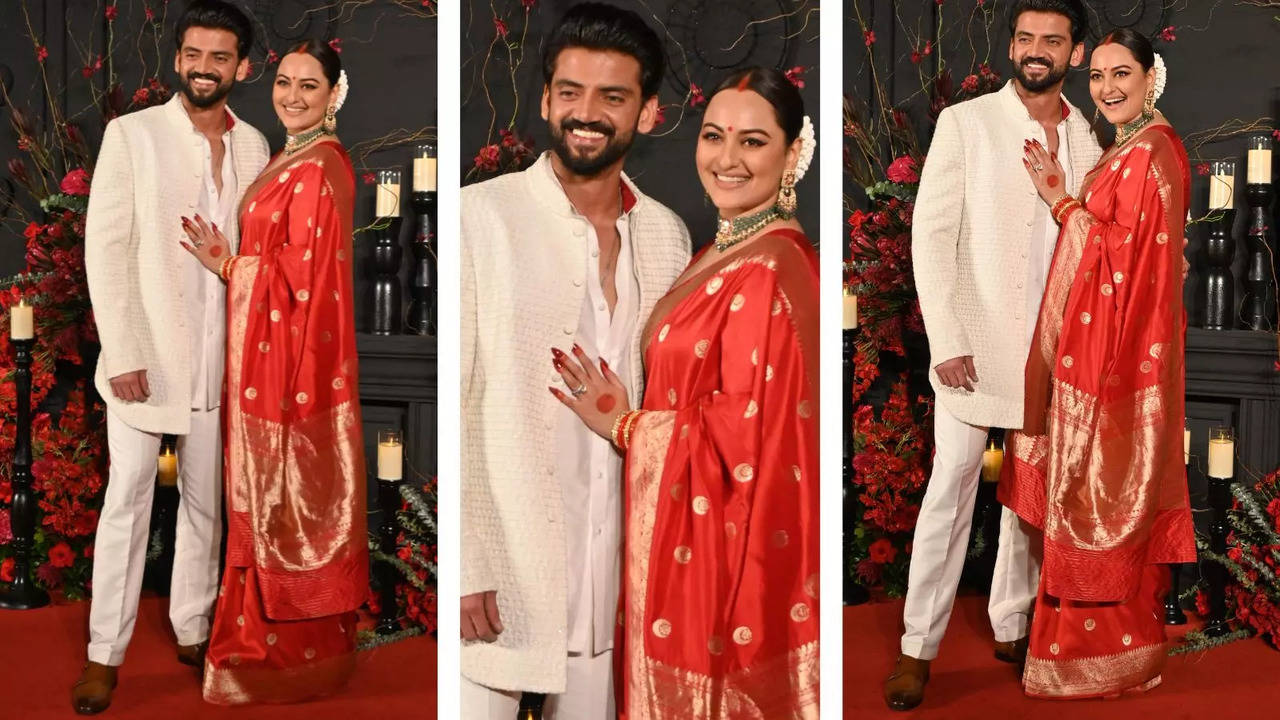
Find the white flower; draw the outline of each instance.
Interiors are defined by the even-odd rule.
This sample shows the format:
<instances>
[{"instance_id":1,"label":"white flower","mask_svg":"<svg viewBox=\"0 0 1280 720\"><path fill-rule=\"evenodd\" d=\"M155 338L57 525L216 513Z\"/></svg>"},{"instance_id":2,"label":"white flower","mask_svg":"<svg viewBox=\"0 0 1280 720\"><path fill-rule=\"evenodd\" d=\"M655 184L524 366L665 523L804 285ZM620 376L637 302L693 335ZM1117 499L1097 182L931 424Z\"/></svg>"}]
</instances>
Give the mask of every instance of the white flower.
<instances>
[{"instance_id":1,"label":"white flower","mask_svg":"<svg viewBox=\"0 0 1280 720\"><path fill-rule=\"evenodd\" d=\"M816 138L814 128L808 115L803 117L803 123L799 136L801 147L795 170L795 178L797 182L805 175L812 161L816 146Z\"/></svg>"},{"instance_id":2,"label":"white flower","mask_svg":"<svg viewBox=\"0 0 1280 720\"><path fill-rule=\"evenodd\" d=\"M333 106L333 110L335 113L342 108L347 98L349 89L349 84L348 77L344 69L342 70L337 85L337 94Z\"/></svg>"},{"instance_id":3,"label":"white flower","mask_svg":"<svg viewBox=\"0 0 1280 720\"><path fill-rule=\"evenodd\" d=\"M1158 100L1162 95L1166 87L1168 70L1162 57L1159 53L1155 53L1154 60L1155 78L1153 91L1155 100Z\"/></svg>"}]
</instances>

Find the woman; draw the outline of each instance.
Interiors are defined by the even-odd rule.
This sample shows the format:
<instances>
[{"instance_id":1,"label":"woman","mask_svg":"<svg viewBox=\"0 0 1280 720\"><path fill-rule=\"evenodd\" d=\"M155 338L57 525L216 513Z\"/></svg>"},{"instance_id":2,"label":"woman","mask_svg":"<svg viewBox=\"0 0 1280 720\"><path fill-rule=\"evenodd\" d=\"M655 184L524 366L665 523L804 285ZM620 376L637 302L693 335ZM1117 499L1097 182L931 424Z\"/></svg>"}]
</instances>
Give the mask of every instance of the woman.
<instances>
[{"instance_id":1,"label":"woman","mask_svg":"<svg viewBox=\"0 0 1280 720\"><path fill-rule=\"evenodd\" d=\"M641 336L647 386L641 410L628 410L624 385L603 362L598 370L577 348L573 357L558 352L556 366L572 394L550 389L595 432L612 440L626 455L628 492L623 604L625 610L623 715L631 720L666 718L816 718L818 714L818 280L816 254L795 219L795 184L812 158L813 136L799 93L781 72L758 68L736 72L713 94L705 113L695 159L699 177L721 216L716 241L698 254L668 294L659 300Z\"/></svg>"},{"instance_id":2,"label":"woman","mask_svg":"<svg viewBox=\"0 0 1280 720\"><path fill-rule=\"evenodd\" d=\"M1079 200L1062 193L1062 167L1038 142L1028 144L1024 165L1061 228L1027 366L1025 423L1021 432L1013 433L999 495L1002 502L1044 532L1044 560L1023 680L1027 695L1054 698L1104 697L1157 686L1166 652L1162 610L1169 572L1162 564L1196 560L1182 453L1185 317L1182 302L1182 237L1188 205L1189 168L1182 142L1153 104L1164 87L1163 64L1143 36L1123 28L1106 35L1091 56L1090 92L1100 112L1118 128L1116 141L1085 179Z\"/></svg>"},{"instance_id":3,"label":"woman","mask_svg":"<svg viewBox=\"0 0 1280 720\"><path fill-rule=\"evenodd\" d=\"M352 302L351 252L354 173L347 154L335 136L335 114L346 95L346 80L337 54L326 44L307 40L281 59L273 87L273 104L288 133L287 143L246 193L241 209L239 254L233 254L222 234L198 217L184 223L190 243L182 244L228 283L228 337L225 409L225 486L229 530L226 563L205 665L204 696L210 703L291 702L330 693L342 686L354 668L355 611L368 594L365 482Z\"/></svg>"}]
</instances>

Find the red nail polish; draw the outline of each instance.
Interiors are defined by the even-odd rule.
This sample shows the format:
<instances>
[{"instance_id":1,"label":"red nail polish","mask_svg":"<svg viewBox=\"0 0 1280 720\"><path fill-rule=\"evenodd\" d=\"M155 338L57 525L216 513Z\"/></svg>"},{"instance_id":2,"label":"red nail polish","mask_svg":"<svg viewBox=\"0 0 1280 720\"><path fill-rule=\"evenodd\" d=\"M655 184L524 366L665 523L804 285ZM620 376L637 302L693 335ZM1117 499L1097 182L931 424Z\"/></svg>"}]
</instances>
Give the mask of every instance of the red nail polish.
<instances>
[{"instance_id":1,"label":"red nail polish","mask_svg":"<svg viewBox=\"0 0 1280 720\"><path fill-rule=\"evenodd\" d=\"M606 361L602 358L600 358L600 363L602 368L606 370L610 369L609 368L607 361Z\"/></svg>"}]
</instances>

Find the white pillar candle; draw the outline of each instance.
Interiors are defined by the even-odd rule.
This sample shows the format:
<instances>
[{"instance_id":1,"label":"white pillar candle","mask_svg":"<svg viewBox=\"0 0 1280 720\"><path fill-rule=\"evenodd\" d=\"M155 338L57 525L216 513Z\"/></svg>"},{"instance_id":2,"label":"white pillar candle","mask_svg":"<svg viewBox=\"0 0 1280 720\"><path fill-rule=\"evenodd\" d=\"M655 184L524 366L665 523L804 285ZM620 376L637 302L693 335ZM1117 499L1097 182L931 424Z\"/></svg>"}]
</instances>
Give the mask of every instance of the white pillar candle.
<instances>
[{"instance_id":1,"label":"white pillar candle","mask_svg":"<svg viewBox=\"0 0 1280 720\"><path fill-rule=\"evenodd\" d=\"M11 329L11 339L18 340L32 339L34 335L34 326L33 307L26 305L25 300L20 300L19 304L11 307L10 315Z\"/></svg>"},{"instance_id":2,"label":"white pillar candle","mask_svg":"<svg viewBox=\"0 0 1280 720\"><path fill-rule=\"evenodd\" d=\"M379 218L391 218L400 216L400 184L398 180L394 182L380 181L376 190L376 202L375 215Z\"/></svg>"},{"instance_id":3,"label":"white pillar candle","mask_svg":"<svg viewBox=\"0 0 1280 720\"><path fill-rule=\"evenodd\" d=\"M176 485L178 474L178 458L171 450L167 450L158 455L158 476L159 484L166 486L172 486Z\"/></svg>"},{"instance_id":4,"label":"white pillar candle","mask_svg":"<svg viewBox=\"0 0 1280 720\"><path fill-rule=\"evenodd\" d=\"M995 446L993 441L983 453L982 464L981 477L984 482L998 482L1001 473L1003 461L1003 450Z\"/></svg>"},{"instance_id":5,"label":"white pillar candle","mask_svg":"<svg viewBox=\"0 0 1280 720\"><path fill-rule=\"evenodd\" d=\"M858 327L857 304L857 296L853 294L850 288L846 287L843 296L843 329L854 329Z\"/></svg>"},{"instance_id":6,"label":"white pillar candle","mask_svg":"<svg viewBox=\"0 0 1280 720\"><path fill-rule=\"evenodd\" d=\"M403 476L403 445L396 440L379 442L378 448L377 471L377 478L383 480L401 480Z\"/></svg>"},{"instance_id":7,"label":"white pillar candle","mask_svg":"<svg viewBox=\"0 0 1280 720\"><path fill-rule=\"evenodd\" d=\"M1272 180L1272 150L1268 148L1259 149L1253 148L1248 151L1248 158L1247 183L1252 184L1270 184Z\"/></svg>"},{"instance_id":8,"label":"white pillar candle","mask_svg":"<svg viewBox=\"0 0 1280 720\"><path fill-rule=\"evenodd\" d=\"M1216 173L1210 177L1210 185L1209 210L1234 209L1234 174Z\"/></svg>"},{"instance_id":9,"label":"white pillar candle","mask_svg":"<svg viewBox=\"0 0 1280 720\"><path fill-rule=\"evenodd\" d=\"M1184 429L1184 464L1189 464L1190 455L1189 455L1191 435L1191 429Z\"/></svg>"},{"instance_id":10,"label":"white pillar candle","mask_svg":"<svg viewBox=\"0 0 1280 720\"><path fill-rule=\"evenodd\" d=\"M414 157L413 170L413 188L415 192L433 192L437 190L437 157Z\"/></svg>"},{"instance_id":11,"label":"white pillar candle","mask_svg":"<svg viewBox=\"0 0 1280 720\"><path fill-rule=\"evenodd\" d=\"M1234 441L1228 438L1210 438L1208 452L1208 476L1213 478L1228 479L1233 476Z\"/></svg>"}]
</instances>

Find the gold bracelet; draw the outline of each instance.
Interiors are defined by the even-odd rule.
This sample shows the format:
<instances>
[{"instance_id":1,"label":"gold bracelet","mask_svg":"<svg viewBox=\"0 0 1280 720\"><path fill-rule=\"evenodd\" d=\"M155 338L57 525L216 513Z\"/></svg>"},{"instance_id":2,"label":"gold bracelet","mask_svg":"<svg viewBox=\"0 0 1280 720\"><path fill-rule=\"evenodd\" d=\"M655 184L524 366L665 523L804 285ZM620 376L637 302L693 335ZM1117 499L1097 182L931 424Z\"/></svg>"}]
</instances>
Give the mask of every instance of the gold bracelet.
<instances>
[{"instance_id":1,"label":"gold bracelet","mask_svg":"<svg viewBox=\"0 0 1280 720\"><path fill-rule=\"evenodd\" d=\"M233 255L224 259L220 265L218 273L219 277L225 281L229 281L229 275L231 268L232 261L238 256Z\"/></svg>"},{"instance_id":2,"label":"gold bracelet","mask_svg":"<svg viewBox=\"0 0 1280 720\"><path fill-rule=\"evenodd\" d=\"M610 433L612 442L615 446L622 447L619 435L619 431L622 424L629 413L625 412L619 414L615 419Z\"/></svg>"},{"instance_id":3,"label":"gold bracelet","mask_svg":"<svg viewBox=\"0 0 1280 720\"><path fill-rule=\"evenodd\" d=\"M640 417L646 411L640 410L635 410L630 412L631 418L630 420L623 429L624 441L624 449L629 449L631 433Z\"/></svg>"}]
</instances>

